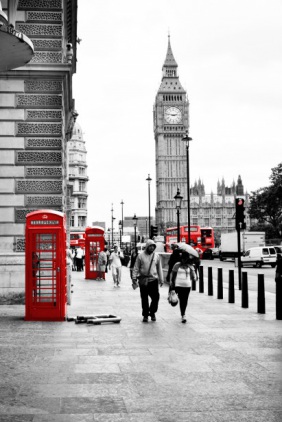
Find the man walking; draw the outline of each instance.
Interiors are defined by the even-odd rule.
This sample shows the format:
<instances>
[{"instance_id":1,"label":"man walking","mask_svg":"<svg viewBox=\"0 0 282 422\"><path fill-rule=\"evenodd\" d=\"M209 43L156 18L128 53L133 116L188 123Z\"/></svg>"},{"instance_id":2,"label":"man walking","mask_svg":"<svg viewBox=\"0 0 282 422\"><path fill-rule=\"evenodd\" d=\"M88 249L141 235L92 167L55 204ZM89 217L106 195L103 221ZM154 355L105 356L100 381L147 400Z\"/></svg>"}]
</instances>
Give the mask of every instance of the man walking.
<instances>
[{"instance_id":1,"label":"man walking","mask_svg":"<svg viewBox=\"0 0 282 422\"><path fill-rule=\"evenodd\" d=\"M155 252L156 246L155 242L149 239L146 244L144 251L138 255L133 269L132 282L133 282L132 286L134 289L138 287L137 278L139 281L140 292L142 308L143 322L148 322L148 318L150 314L152 322L157 320L155 315L158 309L159 297L159 285L163 286L163 274L160 256ZM151 302L149 306L149 296L151 298Z\"/></svg>"},{"instance_id":2,"label":"man walking","mask_svg":"<svg viewBox=\"0 0 282 422\"><path fill-rule=\"evenodd\" d=\"M111 254L109 260L109 269L112 269L112 275L114 283L114 287L120 287L121 277L122 266L120 258L120 254L118 251L118 246L114 246L114 250Z\"/></svg>"}]
</instances>

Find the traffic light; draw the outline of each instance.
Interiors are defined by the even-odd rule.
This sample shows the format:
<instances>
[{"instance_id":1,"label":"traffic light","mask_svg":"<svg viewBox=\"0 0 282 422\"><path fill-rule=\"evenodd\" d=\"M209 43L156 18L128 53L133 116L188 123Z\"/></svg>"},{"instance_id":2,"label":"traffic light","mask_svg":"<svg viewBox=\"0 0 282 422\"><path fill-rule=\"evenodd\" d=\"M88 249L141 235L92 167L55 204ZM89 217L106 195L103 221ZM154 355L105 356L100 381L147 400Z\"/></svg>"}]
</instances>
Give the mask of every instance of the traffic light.
<instances>
[{"instance_id":1,"label":"traffic light","mask_svg":"<svg viewBox=\"0 0 282 422\"><path fill-rule=\"evenodd\" d=\"M156 226L151 225L151 231L150 235L151 233L150 237L151 239L155 238L153 237L158 235L158 227Z\"/></svg>"},{"instance_id":2,"label":"traffic light","mask_svg":"<svg viewBox=\"0 0 282 422\"><path fill-rule=\"evenodd\" d=\"M236 198L236 229L244 229L246 228L245 217L245 213L244 215L245 209L244 204L245 200L242 198Z\"/></svg>"}]
</instances>

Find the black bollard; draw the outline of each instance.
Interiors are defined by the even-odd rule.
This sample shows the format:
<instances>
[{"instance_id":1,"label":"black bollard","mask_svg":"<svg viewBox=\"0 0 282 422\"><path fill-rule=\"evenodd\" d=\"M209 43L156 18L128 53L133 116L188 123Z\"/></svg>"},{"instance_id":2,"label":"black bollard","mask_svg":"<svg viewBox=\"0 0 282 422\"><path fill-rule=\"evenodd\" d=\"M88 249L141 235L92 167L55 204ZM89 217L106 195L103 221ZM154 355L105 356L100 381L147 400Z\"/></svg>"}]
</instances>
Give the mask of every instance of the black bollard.
<instances>
[{"instance_id":1,"label":"black bollard","mask_svg":"<svg viewBox=\"0 0 282 422\"><path fill-rule=\"evenodd\" d=\"M196 288L196 279L193 279L192 282L192 290L194 290L195 292Z\"/></svg>"},{"instance_id":2,"label":"black bollard","mask_svg":"<svg viewBox=\"0 0 282 422\"><path fill-rule=\"evenodd\" d=\"M217 293L217 298L219 299L223 299L223 273L222 268L218 268L218 276Z\"/></svg>"},{"instance_id":3,"label":"black bollard","mask_svg":"<svg viewBox=\"0 0 282 422\"><path fill-rule=\"evenodd\" d=\"M200 266L199 269L199 293L204 293L204 281L203 270L203 266Z\"/></svg>"},{"instance_id":4,"label":"black bollard","mask_svg":"<svg viewBox=\"0 0 282 422\"><path fill-rule=\"evenodd\" d=\"M208 294L209 296L213 296L213 282L212 267L208 267Z\"/></svg>"},{"instance_id":5,"label":"black bollard","mask_svg":"<svg viewBox=\"0 0 282 422\"><path fill-rule=\"evenodd\" d=\"M281 281L276 281L276 319L278 320L282 320L282 285Z\"/></svg>"},{"instance_id":6,"label":"black bollard","mask_svg":"<svg viewBox=\"0 0 282 422\"><path fill-rule=\"evenodd\" d=\"M241 304L242 308L247 308L249 307L248 294L248 276L247 272L242 272L242 287Z\"/></svg>"},{"instance_id":7,"label":"black bollard","mask_svg":"<svg viewBox=\"0 0 282 422\"><path fill-rule=\"evenodd\" d=\"M263 314L265 314L265 293L264 278L264 274L258 274L258 287L257 306L257 312Z\"/></svg>"},{"instance_id":8,"label":"black bollard","mask_svg":"<svg viewBox=\"0 0 282 422\"><path fill-rule=\"evenodd\" d=\"M228 302L231 303L235 303L235 296L234 279L234 270L229 270L229 293Z\"/></svg>"}]
</instances>

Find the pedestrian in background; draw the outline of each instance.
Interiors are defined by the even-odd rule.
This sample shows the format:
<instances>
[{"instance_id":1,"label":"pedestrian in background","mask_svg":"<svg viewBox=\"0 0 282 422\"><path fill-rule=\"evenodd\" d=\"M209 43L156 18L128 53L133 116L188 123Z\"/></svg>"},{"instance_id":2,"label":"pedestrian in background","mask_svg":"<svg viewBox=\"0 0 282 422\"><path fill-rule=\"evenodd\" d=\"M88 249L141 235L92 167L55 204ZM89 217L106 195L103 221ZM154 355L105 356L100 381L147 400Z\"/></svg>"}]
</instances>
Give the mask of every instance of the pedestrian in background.
<instances>
[{"instance_id":1,"label":"pedestrian in background","mask_svg":"<svg viewBox=\"0 0 282 422\"><path fill-rule=\"evenodd\" d=\"M191 281L194 281L196 278L195 272L189 253L183 251L181 255L181 262L177 262L173 267L172 271L172 275L170 285L170 291L175 291L178 295L181 317L182 323L186 323L186 314L185 316L189 296L191 288Z\"/></svg>"},{"instance_id":2,"label":"pedestrian in background","mask_svg":"<svg viewBox=\"0 0 282 422\"><path fill-rule=\"evenodd\" d=\"M105 278L105 273L107 262L107 253L106 255L107 248L104 248L103 250L99 252L98 259L98 274L97 280L104 280Z\"/></svg>"},{"instance_id":3,"label":"pedestrian in background","mask_svg":"<svg viewBox=\"0 0 282 422\"><path fill-rule=\"evenodd\" d=\"M121 277L122 266L120 256L118 252L118 246L114 246L114 250L111 254L109 260L109 269L113 270L112 271L112 275L114 283L114 287L120 287Z\"/></svg>"},{"instance_id":4,"label":"pedestrian in background","mask_svg":"<svg viewBox=\"0 0 282 422\"><path fill-rule=\"evenodd\" d=\"M133 281L132 286L135 290L139 283L142 308L143 322L148 322L148 318L150 314L152 321L156 321L156 315L160 296L159 291L159 284L163 286L163 274L160 256L156 252L155 254L156 245L153 240L149 239L146 244L144 251L142 253L138 254L133 271L132 281ZM151 302L149 306L149 296L151 300Z\"/></svg>"},{"instance_id":5,"label":"pedestrian in background","mask_svg":"<svg viewBox=\"0 0 282 422\"><path fill-rule=\"evenodd\" d=\"M133 270L138 254L138 249L139 248L135 247L132 252L130 258L130 266L129 264L130 272L130 276L132 280L133 277Z\"/></svg>"},{"instance_id":6,"label":"pedestrian in background","mask_svg":"<svg viewBox=\"0 0 282 422\"><path fill-rule=\"evenodd\" d=\"M181 258L181 252L177 244L173 244L171 245L172 253L168 261L168 270L166 279L167 283L170 283L170 280L172 269L175 264L175 263L180 262Z\"/></svg>"},{"instance_id":7,"label":"pedestrian in background","mask_svg":"<svg viewBox=\"0 0 282 422\"><path fill-rule=\"evenodd\" d=\"M76 263L77 271L83 271L83 252L82 248L78 247L76 250Z\"/></svg>"}]
</instances>

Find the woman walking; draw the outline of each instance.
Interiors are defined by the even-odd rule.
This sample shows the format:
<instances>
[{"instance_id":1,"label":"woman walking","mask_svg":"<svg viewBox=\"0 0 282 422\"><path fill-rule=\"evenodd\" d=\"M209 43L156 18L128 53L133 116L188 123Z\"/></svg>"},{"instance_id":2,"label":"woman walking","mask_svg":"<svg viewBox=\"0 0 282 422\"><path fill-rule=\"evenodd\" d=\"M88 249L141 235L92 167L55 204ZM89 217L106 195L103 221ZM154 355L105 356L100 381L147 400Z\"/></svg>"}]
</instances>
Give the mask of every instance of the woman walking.
<instances>
[{"instance_id":1,"label":"woman walking","mask_svg":"<svg viewBox=\"0 0 282 422\"><path fill-rule=\"evenodd\" d=\"M186 323L186 318L185 314L188 302L188 300L191 288L191 282L196 279L195 271L190 258L189 254L186 252L182 252L181 262L177 262L174 266L172 270L172 275L170 285L170 291L174 291L178 294L180 308L181 316L182 323Z\"/></svg>"}]
</instances>

